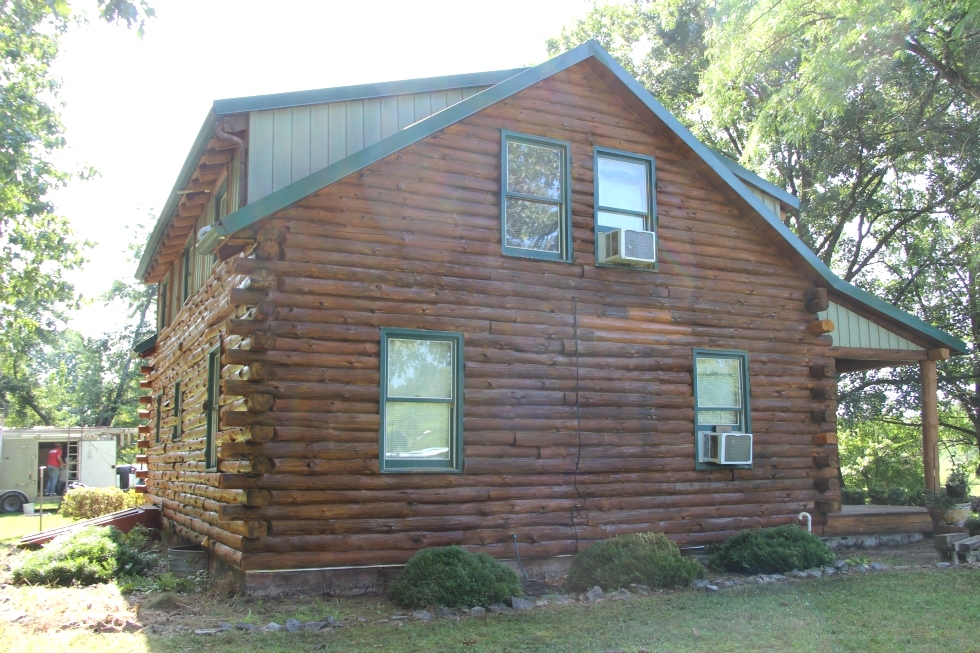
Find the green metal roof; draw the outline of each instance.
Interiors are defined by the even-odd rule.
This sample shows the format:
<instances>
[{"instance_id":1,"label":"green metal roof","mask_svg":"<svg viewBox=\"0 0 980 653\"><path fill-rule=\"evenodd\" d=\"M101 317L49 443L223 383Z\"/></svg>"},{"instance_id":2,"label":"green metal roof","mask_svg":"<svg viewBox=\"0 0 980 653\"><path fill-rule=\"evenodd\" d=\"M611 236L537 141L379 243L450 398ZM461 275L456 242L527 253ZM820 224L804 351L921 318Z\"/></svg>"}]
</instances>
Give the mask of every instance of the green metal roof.
<instances>
[{"instance_id":1,"label":"green metal roof","mask_svg":"<svg viewBox=\"0 0 980 653\"><path fill-rule=\"evenodd\" d=\"M837 277L787 226L783 224L716 154L700 141L685 127L593 39L548 61L508 78L385 139L262 198L222 218L197 244L200 251L211 252L221 240L385 157L429 136L555 74L590 58L594 58L622 82L659 119L702 159L706 165L775 230L834 291L851 298L888 317L943 344L956 352L966 353L966 344L958 339L926 322ZM764 184L774 189L778 188L759 178L751 184Z\"/></svg>"},{"instance_id":2,"label":"green metal roof","mask_svg":"<svg viewBox=\"0 0 980 653\"><path fill-rule=\"evenodd\" d=\"M734 174L745 182L774 197L781 202L797 209L801 206L799 198L742 166L737 162L714 149L710 148L712 153Z\"/></svg>"},{"instance_id":3,"label":"green metal roof","mask_svg":"<svg viewBox=\"0 0 980 653\"><path fill-rule=\"evenodd\" d=\"M406 94L432 92L452 89L494 85L528 69L524 68L514 69L375 83L265 95L216 100L213 105L214 113L218 116L245 112L302 106Z\"/></svg>"}]
</instances>

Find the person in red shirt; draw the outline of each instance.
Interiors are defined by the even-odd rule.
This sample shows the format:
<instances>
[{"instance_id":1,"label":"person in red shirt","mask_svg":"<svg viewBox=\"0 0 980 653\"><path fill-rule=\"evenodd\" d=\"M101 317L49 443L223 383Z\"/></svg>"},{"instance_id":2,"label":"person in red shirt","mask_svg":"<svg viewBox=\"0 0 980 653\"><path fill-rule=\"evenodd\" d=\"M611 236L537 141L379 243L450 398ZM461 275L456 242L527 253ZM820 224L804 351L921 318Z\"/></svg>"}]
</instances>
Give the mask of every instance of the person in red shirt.
<instances>
[{"instance_id":1,"label":"person in red shirt","mask_svg":"<svg viewBox=\"0 0 980 653\"><path fill-rule=\"evenodd\" d=\"M60 447L56 447L49 450L47 455L45 484L44 493L47 496L56 494L60 471L63 463L62 452Z\"/></svg>"}]
</instances>

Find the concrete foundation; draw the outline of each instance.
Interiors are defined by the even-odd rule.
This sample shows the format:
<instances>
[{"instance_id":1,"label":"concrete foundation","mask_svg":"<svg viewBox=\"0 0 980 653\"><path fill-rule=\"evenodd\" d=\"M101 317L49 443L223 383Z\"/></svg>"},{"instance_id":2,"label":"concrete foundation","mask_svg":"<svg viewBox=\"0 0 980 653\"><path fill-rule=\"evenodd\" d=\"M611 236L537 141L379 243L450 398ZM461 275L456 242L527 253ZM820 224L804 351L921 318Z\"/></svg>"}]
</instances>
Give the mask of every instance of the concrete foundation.
<instances>
[{"instance_id":1,"label":"concrete foundation","mask_svg":"<svg viewBox=\"0 0 980 653\"><path fill-rule=\"evenodd\" d=\"M829 548L834 550L874 548L884 546L900 546L922 541L924 538L922 533L891 533L893 534L840 536L823 538Z\"/></svg>"},{"instance_id":2,"label":"concrete foundation","mask_svg":"<svg viewBox=\"0 0 980 653\"><path fill-rule=\"evenodd\" d=\"M357 567L315 568L296 570L242 571L226 565L218 565L225 576L232 575L240 592L253 597L277 597L293 595L319 595L335 597L348 597L377 595L386 593L392 583L404 569L403 565ZM571 562L571 555L548 559L522 560L523 567L529 578L536 580L549 580L566 576ZM522 577L521 566L515 558L500 561ZM220 561L212 561L213 566Z\"/></svg>"}]
</instances>

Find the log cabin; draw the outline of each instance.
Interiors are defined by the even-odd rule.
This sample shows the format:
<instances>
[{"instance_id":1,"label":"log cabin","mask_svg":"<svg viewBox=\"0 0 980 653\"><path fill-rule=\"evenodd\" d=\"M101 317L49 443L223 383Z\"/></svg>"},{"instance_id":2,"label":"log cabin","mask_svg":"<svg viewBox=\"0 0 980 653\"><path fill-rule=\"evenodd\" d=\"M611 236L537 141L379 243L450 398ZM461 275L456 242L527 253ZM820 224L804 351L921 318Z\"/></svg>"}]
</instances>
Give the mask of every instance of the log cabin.
<instances>
[{"instance_id":1,"label":"log cabin","mask_svg":"<svg viewBox=\"0 0 980 653\"><path fill-rule=\"evenodd\" d=\"M818 526L841 507L835 421L838 373L917 362L922 368L925 457L935 486L936 361L965 351L965 343L838 278L785 226L785 212L799 210L797 198L704 146L595 42L588 42L537 67L214 101L138 263L137 277L158 287L158 333L136 348L143 361L141 447L147 498L159 506L171 537L202 544L247 592L260 594L302 589L347 594L381 589L398 566L423 547L457 544L542 571L600 539L636 531L663 531L684 547L717 541L743 529L788 523L808 511Z\"/></svg>"}]
</instances>

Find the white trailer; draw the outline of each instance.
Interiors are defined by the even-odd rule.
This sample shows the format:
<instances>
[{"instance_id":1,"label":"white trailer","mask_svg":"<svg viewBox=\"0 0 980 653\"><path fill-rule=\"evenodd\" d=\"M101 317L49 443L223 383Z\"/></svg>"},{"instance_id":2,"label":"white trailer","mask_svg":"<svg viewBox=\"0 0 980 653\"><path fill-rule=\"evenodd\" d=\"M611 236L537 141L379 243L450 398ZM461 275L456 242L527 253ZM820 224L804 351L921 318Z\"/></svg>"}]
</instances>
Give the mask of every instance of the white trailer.
<instances>
[{"instance_id":1,"label":"white trailer","mask_svg":"<svg viewBox=\"0 0 980 653\"><path fill-rule=\"evenodd\" d=\"M29 429L0 429L0 512L19 512L23 504L37 501L43 492L39 468L46 463L48 450L55 447L61 447L68 470L68 480L92 487L109 487L117 485L116 468L117 446L123 446L135 438L136 429L92 427L57 428L37 427Z\"/></svg>"}]
</instances>

